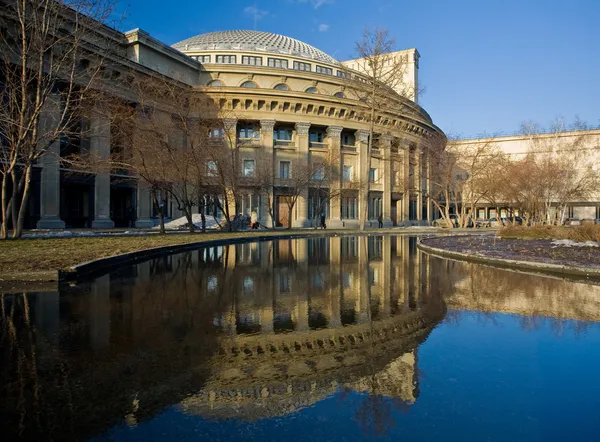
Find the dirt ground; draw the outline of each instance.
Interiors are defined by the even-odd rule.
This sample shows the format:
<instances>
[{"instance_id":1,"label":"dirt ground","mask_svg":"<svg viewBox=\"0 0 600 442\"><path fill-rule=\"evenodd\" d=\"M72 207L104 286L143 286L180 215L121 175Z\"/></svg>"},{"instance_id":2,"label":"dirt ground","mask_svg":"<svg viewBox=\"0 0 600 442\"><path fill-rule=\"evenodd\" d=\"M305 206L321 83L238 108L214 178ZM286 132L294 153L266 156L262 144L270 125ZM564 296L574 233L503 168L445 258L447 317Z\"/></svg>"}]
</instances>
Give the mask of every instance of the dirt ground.
<instances>
[{"instance_id":1,"label":"dirt ground","mask_svg":"<svg viewBox=\"0 0 600 442\"><path fill-rule=\"evenodd\" d=\"M600 268L600 247L578 247L556 246L552 244L553 239L522 239L500 238L490 235L482 235L478 236L444 237L429 238L422 240L423 244L429 246L457 252L469 253L492 258L527 261L581 267Z\"/></svg>"}]
</instances>

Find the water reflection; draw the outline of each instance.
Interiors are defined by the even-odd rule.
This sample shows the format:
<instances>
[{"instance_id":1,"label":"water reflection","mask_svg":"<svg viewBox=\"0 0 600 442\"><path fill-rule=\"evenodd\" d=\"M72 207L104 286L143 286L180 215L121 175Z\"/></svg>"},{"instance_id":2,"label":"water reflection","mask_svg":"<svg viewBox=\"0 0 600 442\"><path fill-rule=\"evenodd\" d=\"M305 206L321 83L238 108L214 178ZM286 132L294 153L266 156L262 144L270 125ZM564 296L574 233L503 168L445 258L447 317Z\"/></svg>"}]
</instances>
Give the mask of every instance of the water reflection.
<instances>
[{"instance_id":1,"label":"water reflection","mask_svg":"<svg viewBox=\"0 0 600 442\"><path fill-rule=\"evenodd\" d=\"M432 269L430 258L416 251L414 238L372 237L339 237L273 241L206 248L140 263L59 292L4 295L2 301L2 327L3 427L13 435L23 437L83 438L93 436L122 421L135 425L170 404L179 403L182 410L218 419L234 417L248 420L290 413L342 389L395 398L396 406L413 403L418 396L417 347L446 312L437 281L443 273Z\"/></svg>"},{"instance_id":2,"label":"water reflection","mask_svg":"<svg viewBox=\"0 0 600 442\"><path fill-rule=\"evenodd\" d=\"M422 344L445 316L456 323L466 311L515 313L534 324L540 316L591 322L600 320L599 287L439 259L417 251L415 237L371 236L279 240L205 248L139 263L56 293L26 293L2 295L0 335L1 427L7 438L40 439L84 439L97 436L118 438L118 428L138 428L171 410L204 423L241 422L279 422L335 397L338 405L365 434L389 433L404 412L413 413L415 403L422 403ZM475 368L478 361L464 361Z\"/></svg>"}]
</instances>

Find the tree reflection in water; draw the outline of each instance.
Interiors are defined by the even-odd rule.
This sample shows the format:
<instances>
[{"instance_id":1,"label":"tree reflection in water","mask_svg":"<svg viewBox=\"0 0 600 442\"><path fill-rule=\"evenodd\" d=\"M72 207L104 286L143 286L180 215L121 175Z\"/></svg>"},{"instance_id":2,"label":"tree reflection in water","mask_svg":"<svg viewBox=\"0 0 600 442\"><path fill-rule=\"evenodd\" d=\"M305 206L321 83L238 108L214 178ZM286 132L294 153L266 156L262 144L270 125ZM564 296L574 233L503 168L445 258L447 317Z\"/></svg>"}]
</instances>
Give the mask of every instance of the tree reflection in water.
<instances>
[{"instance_id":1,"label":"tree reflection in water","mask_svg":"<svg viewBox=\"0 0 600 442\"><path fill-rule=\"evenodd\" d=\"M53 293L19 293L2 295L0 325L1 425L4 437L30 439L83 439L101 434L118 425L134 425L149 420L172 404L186 413L201 415L203 419L256 421L296 413L332 395L352 393L361 399L354 417L366 433L384 433L394 425L399 412L407 411L419 396L418 347L446 314L446 303L451 307L445 321L460 321L467 311L488 312L485 320L494 320L494 312L520 314L525 329L534 329L554 317L556 334L571 324L584 332L586 322L600 320L600 295L598 286L521 274L435 258L416 250L415 238L389 236L290 239L204 248L143 262Z\"/></svg>"}]
</instances>

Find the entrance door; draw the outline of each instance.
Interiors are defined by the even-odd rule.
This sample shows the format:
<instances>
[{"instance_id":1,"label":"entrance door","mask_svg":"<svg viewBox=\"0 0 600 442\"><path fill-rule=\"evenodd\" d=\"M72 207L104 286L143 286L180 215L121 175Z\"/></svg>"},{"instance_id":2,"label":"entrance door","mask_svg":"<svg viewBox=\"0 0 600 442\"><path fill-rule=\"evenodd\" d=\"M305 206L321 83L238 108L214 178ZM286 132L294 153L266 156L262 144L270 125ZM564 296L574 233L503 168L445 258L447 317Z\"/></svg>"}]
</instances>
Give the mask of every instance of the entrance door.
<instances>
[{"instance_id":1,"label":"entrance door","mask_svg":"<svg viewBox=\"0 0 600 442\"><path fill-rule=\"evenodd\" d=\"M277 211L277 225L287 227L289 215L288 200L289 197L285 196L278 196Z\"/></svg>"}]
</instances>

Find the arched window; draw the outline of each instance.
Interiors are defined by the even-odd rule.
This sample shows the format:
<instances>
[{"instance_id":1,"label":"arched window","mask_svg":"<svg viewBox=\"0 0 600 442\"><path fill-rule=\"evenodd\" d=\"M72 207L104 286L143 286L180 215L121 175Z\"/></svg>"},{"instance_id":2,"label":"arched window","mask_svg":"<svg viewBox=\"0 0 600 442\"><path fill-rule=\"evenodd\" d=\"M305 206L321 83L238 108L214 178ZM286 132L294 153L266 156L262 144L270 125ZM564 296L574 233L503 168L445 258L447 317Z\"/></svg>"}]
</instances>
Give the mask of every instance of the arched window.
<instances>
[{"instance_id":1,"label":"arched window","mask_svg":"<svg viewBox=\"0 0 600 442\"><path fill-rule=\"evenodd\" d=\"M209 81L208 86L215 87L223 87L224 85L222 81L218 80L214 80L210 82Z\"/></svg>"},{"instance_id":2,"label":"arched window","mask_svg":"<svg viewBox=\"0 0 600 442\"><path fill-rule=\"evenodd\" d=\"M334 95L334 97L339 98L345 98L344 93L340 91L341 92L336 92Z\"/></svg>"},{"instance_id":3,"label":"arched window","mask_svg":"<svg viewBox=\"0 0 600 442\"><path fill-rule=\"evenodd\" d=\"M280 83L275 86L274 89L279 90L285 91L289 91L290 89L286 84Z\"/></svg>"},{"instance_id":4,"label":"arched window","mask_svg":"<svg viewBox=\"0 0 600 442\"><path fill-rule=\"evenodd\" d=\"M247 88L257 88L257 84L251 81L246 81L240 85L240 87Z\"/></svg>"},{"instance_id":5,"label":"arched window","mask_svg":"<svg viewBox=\"0 0 600 442\"><path fill-rule=\"evenodd\" d=\"M313 87L310 87L306 89L305 92L309 93L313 93L314 94L318 93L318 92L317 88Z\"/></svg>"}]
</instances>

